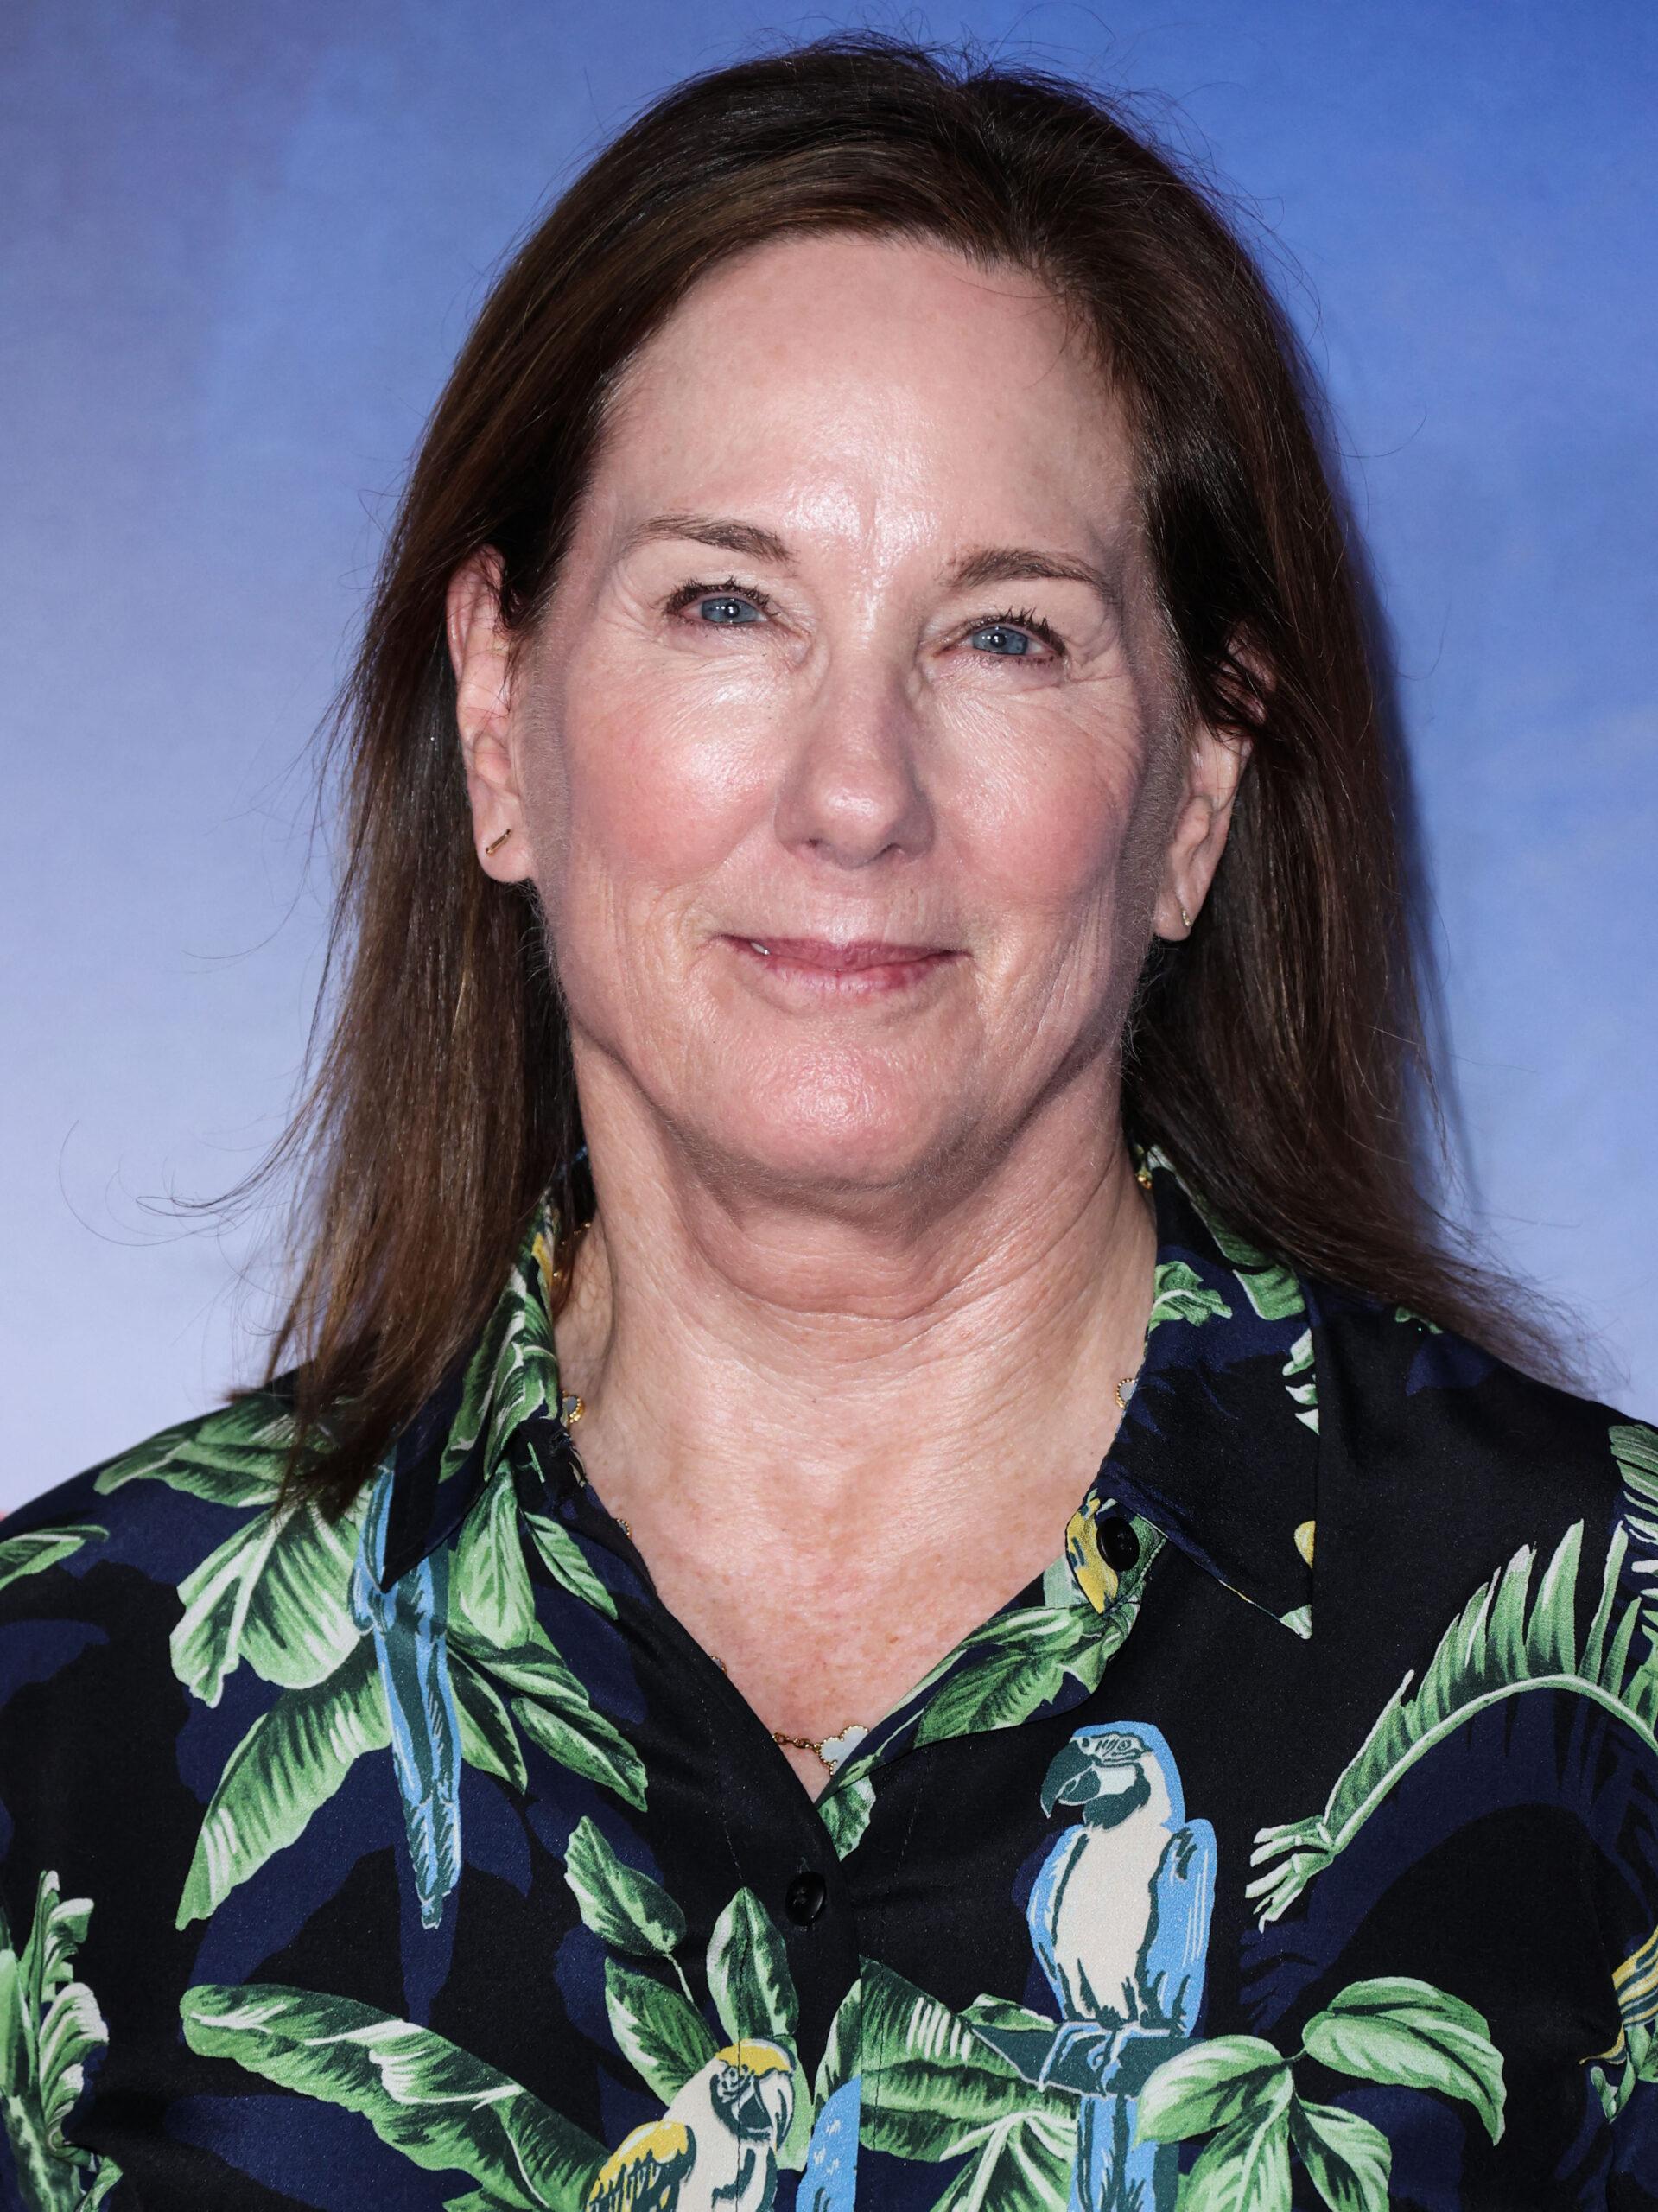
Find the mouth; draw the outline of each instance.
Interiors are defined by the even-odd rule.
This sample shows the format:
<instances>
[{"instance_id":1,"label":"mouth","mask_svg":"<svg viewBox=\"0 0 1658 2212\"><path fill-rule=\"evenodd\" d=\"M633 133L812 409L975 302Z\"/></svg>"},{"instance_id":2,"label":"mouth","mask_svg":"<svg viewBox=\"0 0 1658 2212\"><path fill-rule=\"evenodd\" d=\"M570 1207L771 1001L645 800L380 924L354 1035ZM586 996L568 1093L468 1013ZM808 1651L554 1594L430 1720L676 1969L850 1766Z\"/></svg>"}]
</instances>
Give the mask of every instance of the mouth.
<instances>
[{"instance_id":1,"label":"mouth","mask_svg":"<svg viewBox=\"0 0 1658 2212\"><path fill-rule=\"evenodd\" d=\"M815 938L746 938L730 935L725 940L750 969L765 971L786 987L854 996L908 988L963 956L953 949L867 938L842 941Z\"/></svg>"}]
</instances>

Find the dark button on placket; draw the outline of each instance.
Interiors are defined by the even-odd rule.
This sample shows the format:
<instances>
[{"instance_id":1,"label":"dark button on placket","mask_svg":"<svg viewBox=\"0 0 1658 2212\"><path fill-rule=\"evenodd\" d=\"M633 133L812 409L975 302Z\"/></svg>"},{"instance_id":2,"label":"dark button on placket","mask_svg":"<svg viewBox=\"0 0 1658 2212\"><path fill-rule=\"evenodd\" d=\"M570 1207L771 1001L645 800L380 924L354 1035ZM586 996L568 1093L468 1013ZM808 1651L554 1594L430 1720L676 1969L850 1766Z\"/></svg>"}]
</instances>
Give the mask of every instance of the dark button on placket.
<instances>
[{"instance_id":1,"label":"dark button on placket","mask_svg":"<svg viewBox=\"0 0 1658 2212\"><path fill-rule=\"evenodd\" d=\"M809 1871L798 1874L791 1880L785 1895L785 1906L790 1919L801 1927L810 1926L822 1914L827 1897L827 1888L822 1876Z\"/></svg>"},{"instance_id":2,"label":"dark button on placket","mask_svg":"<svg viewBox=\"0 0 1658 2212\"><path fill-rule=\"evenodd\" d=\"M1111 1515L1101 1521L1096 1528L1100 1554L1114 1570L1123 1572L1136 1565L1140 1556L1140 1541L1130 1522L1121 1516Z\"/></svg>"}]
</instances>

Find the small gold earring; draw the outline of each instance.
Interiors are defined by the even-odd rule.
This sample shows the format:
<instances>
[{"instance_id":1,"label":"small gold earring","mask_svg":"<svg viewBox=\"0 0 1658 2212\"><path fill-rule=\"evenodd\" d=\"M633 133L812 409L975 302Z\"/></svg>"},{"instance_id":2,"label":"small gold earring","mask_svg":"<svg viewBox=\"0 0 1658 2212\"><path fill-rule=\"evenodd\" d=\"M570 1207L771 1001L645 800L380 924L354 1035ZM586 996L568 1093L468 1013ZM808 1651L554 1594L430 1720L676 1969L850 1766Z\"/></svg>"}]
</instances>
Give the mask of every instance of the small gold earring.
<instances>
[{"instance_id":1,"label":"small gold earring","mask_svg":"<svg viewBox=\"0 0 1658 2212\"><path fill-rule=\"evenodd\" d=\"M1182 901L1177 901L1183 925L1189 933L1192 926L1192 919Z\"/></svg>"},{"instance_id":2,"label":"small gold earring","mask_svg":"<svg viewBox=\"0 0 1658 2212\"><path fill-rule=\"evenodd\" d=\"M511 825L505 829L492 841L485 846L483 850L486 856L492 855L511 834Z\"/></svg>"}]
</instances>

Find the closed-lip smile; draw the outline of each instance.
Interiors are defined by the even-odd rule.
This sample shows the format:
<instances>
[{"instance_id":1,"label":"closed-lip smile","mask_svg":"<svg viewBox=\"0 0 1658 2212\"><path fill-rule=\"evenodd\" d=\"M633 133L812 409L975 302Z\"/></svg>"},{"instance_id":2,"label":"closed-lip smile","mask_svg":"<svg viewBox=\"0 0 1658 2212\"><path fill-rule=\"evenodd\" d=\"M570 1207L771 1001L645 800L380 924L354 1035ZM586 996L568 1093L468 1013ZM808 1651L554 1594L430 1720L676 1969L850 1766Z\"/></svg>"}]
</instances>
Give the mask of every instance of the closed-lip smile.
<instances>
[{"instance_id":1,"label":"closed-lip smile","mask_svg":"<svg viewBox=\"0 0 1658 2212\"><path fill-rule=\"evenodd\" d=\"M731 935L726 940L752 968L763 971L791 988L847 996L881 994L907 989L959 957L956 949L869 938L844 940Z\"/></svg>"},{"instance_id":2,"label":"closed-lip smile","mask_svg":"<svg viewBox=\"0 0 1658 2212\"><path fill-rule=\"evenodd\" d=\"M735 940L771 958L841 972L881 966L910 964L918 961L944 957L946 949L922 944L906 944L871 938L839 941L818 938L789 938L766 936Z\"/></svg>"}]
</instances>

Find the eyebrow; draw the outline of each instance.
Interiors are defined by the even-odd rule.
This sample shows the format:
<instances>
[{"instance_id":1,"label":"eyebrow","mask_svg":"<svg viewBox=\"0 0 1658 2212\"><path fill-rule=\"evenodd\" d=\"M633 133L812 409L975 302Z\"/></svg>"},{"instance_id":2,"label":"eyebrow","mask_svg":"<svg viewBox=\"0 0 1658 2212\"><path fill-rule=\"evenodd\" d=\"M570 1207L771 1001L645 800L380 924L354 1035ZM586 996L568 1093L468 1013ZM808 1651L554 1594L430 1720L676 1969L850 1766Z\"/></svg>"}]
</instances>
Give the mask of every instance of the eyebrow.
<instances>
[{"instance_id":1,"label":"eyebrow","mask_svg":"<svg viewBox=\"0 0 1658 2212\"><path fill-rule=\"evenodd\" d=\"M981 547L969 551L952 565L946 580L954 589L974 588L994 583L1032 578L1077 582L1093 589L1112 613L1121 613L1121 592L1115 574L1086 560L1027 547ZM672 512L649 518L631 531L622 548L623 558L643 543L666 539L688 539L784 569L794 566L793 556L785 541L772 531L738 518Z\"/></svg>"}]
</instances>

